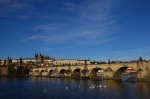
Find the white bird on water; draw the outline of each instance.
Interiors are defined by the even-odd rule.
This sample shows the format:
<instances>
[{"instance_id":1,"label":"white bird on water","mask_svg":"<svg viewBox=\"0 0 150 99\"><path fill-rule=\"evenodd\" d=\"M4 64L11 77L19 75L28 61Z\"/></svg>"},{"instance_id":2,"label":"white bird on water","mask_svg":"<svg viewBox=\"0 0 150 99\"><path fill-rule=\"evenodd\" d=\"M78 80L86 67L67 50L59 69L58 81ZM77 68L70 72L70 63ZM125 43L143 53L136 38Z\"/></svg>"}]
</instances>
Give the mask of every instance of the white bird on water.
<instances>
[{"instance_id":1,"label":"white bird on water","mask_svg":"<svg viewBox=\"0 0 150 99\"><path fill-rule=\"evenodd\" d=\"M68 89L68 87L65 88Z\"/></svg>"},{"instance_id":2,"label":"white bird on water","mask_svg":"<svg viewBox=\"0 0 150 99\"><path fill-rule=\"evenodd\" d=\"M93 88L95 88L95 85L92 85Z\"/></svg>"},{"instance_id":3,"label":"white bird on water","mask_svg":"<svg viewBox=\"0 0 150 99\"><path fill-rule=\"evenodd\" d=\"M95 85L91 85L90 88L95 88Z\"/></svg>"},{"instance_id":4,"label":"white bird on water","mask_svg":"<svg viewBox=\"0 0 150 99\"><path fill-rule=\"evenodd\" d=\"M99 85L100 89L102 86L103 85Z\"/></svg>"}]
</instances>

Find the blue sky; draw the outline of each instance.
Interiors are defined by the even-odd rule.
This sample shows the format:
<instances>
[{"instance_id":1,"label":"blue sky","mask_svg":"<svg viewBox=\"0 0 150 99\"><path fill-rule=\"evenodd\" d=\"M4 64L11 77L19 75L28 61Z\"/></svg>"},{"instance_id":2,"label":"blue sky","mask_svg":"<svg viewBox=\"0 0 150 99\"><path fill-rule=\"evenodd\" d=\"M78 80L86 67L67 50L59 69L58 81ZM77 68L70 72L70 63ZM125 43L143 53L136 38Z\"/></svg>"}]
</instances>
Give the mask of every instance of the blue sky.
<instances>
[{"instance_id":1,"label":"blue sky","mask_svg":"<svg viewBox=\"0 0 150 99\"><path fill-rule=\"evenodd\" d=\"M21 58L33 58L35 53L40 52L44 55L48 55L51 57L58 59L62 57L68 59L85 59L89 58L92 60L102 61L113 60L118 60L125 61L136 60L140 56L148 60L150 59L150 1L148 0L0 0L0 45L1 43L0 51L0 59L6 59L9 55L12 59Z\"/></svg>"}]
</instances>

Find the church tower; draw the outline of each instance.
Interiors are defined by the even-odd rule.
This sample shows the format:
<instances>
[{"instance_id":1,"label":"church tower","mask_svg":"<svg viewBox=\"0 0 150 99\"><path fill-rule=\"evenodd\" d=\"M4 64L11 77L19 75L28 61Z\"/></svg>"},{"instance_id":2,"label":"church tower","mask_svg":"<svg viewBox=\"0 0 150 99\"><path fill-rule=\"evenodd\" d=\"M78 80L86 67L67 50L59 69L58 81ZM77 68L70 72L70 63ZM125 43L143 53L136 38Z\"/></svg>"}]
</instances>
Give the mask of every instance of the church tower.
<instances>
[{"instance_id":1,"label":"church tower","mask_svg":"<svg viewBox=\"0 0 150 99\"><path fill-rule=\"evenodd\" d=\"M39 53L35 53L36 64L37 63L42 63L43 58L43 54L42 56L40 52Z\"/></svg>"}]
</instances>

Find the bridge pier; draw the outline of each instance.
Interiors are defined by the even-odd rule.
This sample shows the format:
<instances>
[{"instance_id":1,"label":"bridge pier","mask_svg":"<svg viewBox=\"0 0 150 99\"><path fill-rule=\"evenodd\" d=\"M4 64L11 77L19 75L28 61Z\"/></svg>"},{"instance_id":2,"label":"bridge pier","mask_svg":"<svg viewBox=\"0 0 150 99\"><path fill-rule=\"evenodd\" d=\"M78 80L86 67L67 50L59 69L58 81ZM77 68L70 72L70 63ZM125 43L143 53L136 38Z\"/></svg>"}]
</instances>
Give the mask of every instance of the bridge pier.
<instances>
[{"instance_id":1,"label":"bridge pier","mask_svg":"<svg viewBox=\"0 0 150 99\"><path fill-rule=\"evenodd\" d=\"M41 76L49 76L49 75L48 71L43 71L41 74Z\"/></svg>"}]
</instances>

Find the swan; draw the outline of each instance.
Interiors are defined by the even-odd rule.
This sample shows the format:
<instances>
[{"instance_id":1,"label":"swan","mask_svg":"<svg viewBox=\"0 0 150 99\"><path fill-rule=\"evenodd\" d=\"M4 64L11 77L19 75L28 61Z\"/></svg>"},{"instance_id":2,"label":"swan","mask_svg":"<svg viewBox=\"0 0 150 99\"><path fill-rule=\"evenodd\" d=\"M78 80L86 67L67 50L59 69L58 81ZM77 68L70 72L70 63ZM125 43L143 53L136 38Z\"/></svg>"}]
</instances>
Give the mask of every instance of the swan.
<instances>
[{"instance_id":1,"label":"swan","mask_svg":"<svg viewBox=\"0 0 150 99\"><path fill-rule=\"evenodd\" d=\"M65 88L68 89L68 87Z\"/></svg>"}]
</instances>

